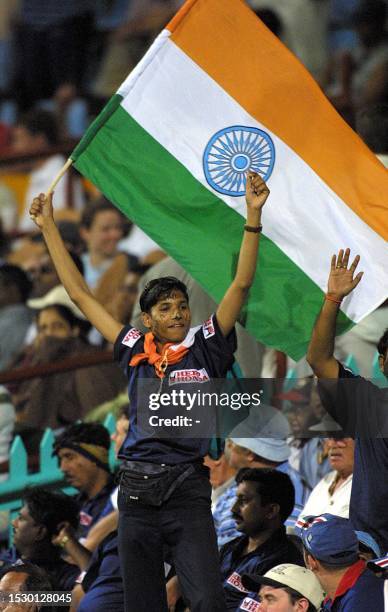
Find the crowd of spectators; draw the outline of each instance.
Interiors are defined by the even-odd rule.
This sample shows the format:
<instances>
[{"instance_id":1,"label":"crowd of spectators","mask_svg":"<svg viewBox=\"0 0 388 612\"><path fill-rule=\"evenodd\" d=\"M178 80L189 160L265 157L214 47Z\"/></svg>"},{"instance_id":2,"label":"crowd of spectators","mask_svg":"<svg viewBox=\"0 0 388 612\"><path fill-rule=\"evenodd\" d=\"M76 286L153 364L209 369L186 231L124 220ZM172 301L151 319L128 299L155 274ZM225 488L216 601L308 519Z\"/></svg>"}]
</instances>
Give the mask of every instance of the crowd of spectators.
<instances>
[{"instance_id":1,"label":"crowd of spectators","mask_svg":"<svg viewBox=\"0 0 388 612\"><path fill-rule=\"evenodd\" d=\"M124 592L117 537L119 515L117 486L109 462L109 448L113 442L117 453L129 429L126 377L106 354L113 349L76 306L63 288L41 235L37 233L28 213L32 198L47 189L74 144L182 2L172 0L0 0L0 151L5 161L0 164L0 373L36 369L35 374L0 385L0 483L7 478L9 452L14 436L20 435L29 454L37 458L43 433L48 426L55 432L54 452L67 485L77 490L75 497L40 486L26 491L18 517L12 521L13 545L7 544L9 513L0 511L0 592L72 591L71 612L124 611ZM278 612L332 610L361 612L373 606L377 612L387 609L387 573L388 525L383 488L387 461L384 439L359 438L360 426L349 428L321 397L314 376L327 369L311 354L308 361L288 362L299 377L292 389L282 393L275 382L258 408L252 406L246 419L232 428L218 451L206 456L212 487L212 513L216 529L226 610ZM338 111L386 166L388 161L388 71L387 4L385 0L247 0L260 18L305 64ZM55 218L66 248L96 298L118 322L144 330L138 296L151 279L173 276L187 285L193 326L205 321L218 306L186 271L73 169L58 183L55 193ZM335 342L335 355L342 363L352 354L363 377L371 377L377 342L381 369L387 376L388 306L384 304ZM260 344L237 323L236 363L231 375L258 379L278 376L277 353ZM170 554L166 549L164 563L168 611L206 610L205 602L185 599ZM111 439L102 422L110 411L116 416L116 432ZM60 364L56 372L44 371L52 363ZM6 612L19 612L19 607L8 605ZM347 376L340 364L340 377Z\"/></svg>"}]
</instances>

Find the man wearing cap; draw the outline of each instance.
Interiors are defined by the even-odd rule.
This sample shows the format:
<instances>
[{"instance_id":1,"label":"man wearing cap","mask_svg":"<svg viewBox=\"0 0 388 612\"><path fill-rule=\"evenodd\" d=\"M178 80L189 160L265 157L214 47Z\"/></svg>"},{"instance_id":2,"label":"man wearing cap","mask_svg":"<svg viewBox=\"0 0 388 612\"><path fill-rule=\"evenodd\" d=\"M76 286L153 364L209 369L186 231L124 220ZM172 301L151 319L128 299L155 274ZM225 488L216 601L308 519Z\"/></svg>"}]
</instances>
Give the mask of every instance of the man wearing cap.
<instances>
[{"instance_id":1,"label":"man wearing cap","mask_svg":"<svg viewBox=\"0 0 388 612\"><path fill-rule=\"evenodd\" d=\"M362 277L362 272L356 274L359 256L349 266L350 250L341 251L333 256L328 281L328 289L323 306L315 323L307 355L307 359L315 374L319 378L321 398L325 408L341 426L345 435L355 438L355 462L349 516L355 529L370 532L384 551L388 550L388 522L387 518L388 490L386 483L388 476L388 390L350 372L334 356L334 344L336 329L336 323L342 301L356 288ZM377 347L380 372L388 377L388 328L380 339Z\"/></svg>"},{"instance_id":2,"label":"man wearing cap","mask_svg":"<svg viewBox=\"0 0 388 612\"><path fill-rule=\"evenodd\" d=\"M237 470L243 468L273 468L285 473L290 477L295 489L295 505L291 515L287 520L286 525L293 527L308 497L308 490L304 487L298 474L290 465L287 460L290 454L290 449L285 440L289 434L289 425L285 416L279 411L269 405L261 404L258 408L251 407L249 416L232 430L227 441L225 451L229 465ZM232 515L231 508L235 499L237 488L236 482L232 482L230 486L220 497L213 511L213 516L216 528L218 545L221 546L239 535Z\"/></svg>"},{"instance_id":3,"label":"man wearing cap","mask_svg":"<svg viewBox=\"0 0 388 612\"><path fill-rule=\"evenodd\" d=\"M247 596L240 606L239 611L254 612L315 612L319 610L324 597L324 593L318 580L310 570L290 563L286 563L274 567L262 576L248 574L242 576L242 583L245 588L258 594L257 600Z\"/></svg>"},{"instance_id":4,"label":"man wearing cap","mask_svg":"<svg viewBox=\"0 0 388 612\"><path fill-rule=\"evenodd\" d=\"M108 431L100 424L78 423L71 426L58 437L54 445L54 452L59 458L60 466L69 484L80 491L77 497L80 507L80 526L77 535L82 538L86 537L90 529L97 521L108 506L113 510L110 499L111 494L115 487L114 479L110 471L109 462L110 437Z\"/></svg>"},{"instance_id":5,"label":"man wearing cap","mask_svg":"<svg viewBox=\"0 0 388 612\"><path fill-rule=\"evenodd\" d=\"M359 558L359 542L356 534L349 520L329 514L325 514L315 517L308 517L300 533L304 548L305 565L316 575L326 595L323 610L335 612L364 612L370 608L375 612L384 612L384 581L380 581L366 566L365 562Z\"/></svg>"}]
</instances>

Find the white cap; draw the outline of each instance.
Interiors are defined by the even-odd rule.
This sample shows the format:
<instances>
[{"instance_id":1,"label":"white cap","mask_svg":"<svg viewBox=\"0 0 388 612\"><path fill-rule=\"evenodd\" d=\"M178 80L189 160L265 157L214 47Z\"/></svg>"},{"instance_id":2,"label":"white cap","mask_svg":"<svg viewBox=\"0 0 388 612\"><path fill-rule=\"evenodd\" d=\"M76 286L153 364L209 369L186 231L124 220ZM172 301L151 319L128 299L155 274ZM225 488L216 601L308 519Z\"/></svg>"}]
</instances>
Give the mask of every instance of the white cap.
<instances>
[{"instance_id":1,"label":"white cap","mask_svg":"<svg viewBox=\"0 0 388 612\"><path fill-rule=\"evenodd\" d=\"M72 312L74 316L82 320L87 319L72 301L62 285L58 285L50 290L44 297L28 299L27 304L30 308L40 310L49 306L60 305L67 307Z\"/></svg>"},{"instance_id":2,"label":"white cap","mask_svg":"<svg viewBox=\"0 0 388 612\"><path fill-rule=\"evenodd\" d=\"M271 569L262 576L254 575L242 575L242 585L249 590L258 592L262 586L271 586L275 588L289 587L299 593L318 609L319 609L324 598L324 592L317 578L311 570L292 564L281 564Z\"/></svg>"},{"instance_id":3,"label":"white cap","mask_svg":"<svg viewBox=\"0 0 388 612\"><path fill-rule=\"evenodd\" d=\"M286 440L289 435L290 431L288 420L280 411L269 405L265 404L261 404L258 406L251 406L249 416L238 424L227 436L236 444L268 460L281 463L287 460L291 452Z\"/></svg>"}]
</instances>

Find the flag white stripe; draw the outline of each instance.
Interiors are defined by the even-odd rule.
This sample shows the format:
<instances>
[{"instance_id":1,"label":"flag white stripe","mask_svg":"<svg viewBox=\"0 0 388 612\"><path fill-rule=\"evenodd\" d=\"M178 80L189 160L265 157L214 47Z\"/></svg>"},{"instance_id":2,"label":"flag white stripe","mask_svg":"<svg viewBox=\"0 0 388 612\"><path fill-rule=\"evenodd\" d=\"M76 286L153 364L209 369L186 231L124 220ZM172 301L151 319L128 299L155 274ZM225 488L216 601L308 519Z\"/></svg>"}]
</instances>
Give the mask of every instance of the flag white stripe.
<instances>
[{"instance_id":1,"label":"flag white stripe","mask_svg":"<svg viewBox=\"0 0 388 612\"><path fill-rule=\"evenodd\" d=\"M129 92L122 102L122 107L149 133L180 162L185 165L195 178L243 217L245 213L244 197L232 197L215 192L207 183L202 166L202 156L209 139L218 131L231 125L240 125L262 129L270 134L275 146L276 158L274 170L269 182L271 197L263 212L264 233L325 292L330 256L343 246L350 246L353 255L360 253L365 276L358 290L343 302L343 309L352 320L357 321L376 307L386 298L388 261L385 241L351 210L297 154L273 133L257 121L165 35L158 45L157 52L135 76L128 80L125 90ZM259 75L252 75L260 87Z\"/></svg>"}]
</instances>

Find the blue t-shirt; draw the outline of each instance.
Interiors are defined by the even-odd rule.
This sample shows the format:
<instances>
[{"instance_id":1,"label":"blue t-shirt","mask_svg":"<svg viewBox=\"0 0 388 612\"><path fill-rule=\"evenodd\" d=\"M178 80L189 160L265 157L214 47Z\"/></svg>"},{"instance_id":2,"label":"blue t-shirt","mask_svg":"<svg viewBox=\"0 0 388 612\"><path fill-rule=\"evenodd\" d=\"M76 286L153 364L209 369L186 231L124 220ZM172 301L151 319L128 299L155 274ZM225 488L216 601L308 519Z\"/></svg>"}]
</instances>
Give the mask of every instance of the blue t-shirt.
<instances>
[{"instance_id":1,"label":"blue t-shirt","mask_svg":"<svg viewBox=\"0 0 388 612\"><path fill-rule=\"evenodd\" d=\"M373 612L384 612L385 608L384 603L384 581L376 577L370 570L366 569L364 561L359 561L350 567L343 577L337 589L333 600L327 599L325 600L322 608L323 612L364 612L368 610L373 610Z\"/></svg>"},{"instance_id":2,"label":"blue t-shirt","mask_svg":"<svg viewBox=\"0 0 388 612\"><path fill-rule=\"evenodd\" d=\"M171 428L171 434L160 436L146 429L139 423L141 410L141 418L146 418L148 414L147 400L151 392L155 394L176 391L177 397L181 390L186 393L193 389L207 391L212 379L223 379L234 360L233 354L236 349L236 339L234 330L226 337L221 333L215 314L209 320L198 326L190 329L182 344L189 349L181 361L167 367L163 381L156 375L154 366L145 361L134 367L129 365L131 357L144 352L144 334L129 325L122 329L114 345L114 354L129 381L128 391L130 404L129 415L129 431L118 455L119 459L163 463L171 465L199 460L208 453L210 438L216 433L209 430L209 436L189 438L190 432L185 435L177 434L177 429ZM161 419L172 411L161 405L157 412L151 413ZM182 417L189 415L185 407L177 408ZM196 405L189 416L196 415ZM213 409L209 408L206 412L213 414Z\"/></svg>"},{"instance_id":3,"label":"blue t-shirt","mask_svg":"<svg viewBox=\"0 0 388 612\"><path fill-rule=\"evenodd\" d=\"M86 593L77 608L78 612L104 612L108 610L116 612L124 612L124 595L118 551L117 536L116 531L109 534L101 543L94 553L82 582L82 588Z\"/></svg>"},{"instance_id":4,"label":"blue t-shirt","mask_svg":"<svg viewBox=\"0 0 388 612\"><path fill-rule=\"evenodd\" d=\"M345 436L355 437L355 456L349 516L355 530L368 532L376 539L382 551L388 551L388 522L387 518L388 494L388 389L381 389L368 380L354 374L339 364L339 380L320 381L319 390L324 407L342 427Z\"/></svg>"},{"instance_id":5,"label":"blue t-shirt","mask_svg":"<svg viewBox=\"0 0 388 612\"><path fill-rule=\"evenodd\" d=\"M303 556L293 543L287 538L285 528L281 527L263 544L249 554L243 554L250 538L244 535L229 542L223 546L220 552L220 559L221 571L226 602L226 610L236 612L246 597L256 600L256 594L250 592L242 585L241 576L245 574L263 574L276 565L283 563L292 563L303 566Z\"/></svg>"},{"instance_id":6,"label":"blue t-shirt","mask_svg":"<svg viewBox=\"0 0 388 612\"><path fill-rule=\"evenodd\" d=\"M75 498L80 508L80 517L79 526L77 530L77 536L80 538L86 538L92 526L108 513L110 512L106 512L107 507L113 512L113 507L111 504L110 496L116 487L114 477L111 475L106 485L92 498L88 498L85 493L79 493Z\"/></svg>"}]
</instances>

